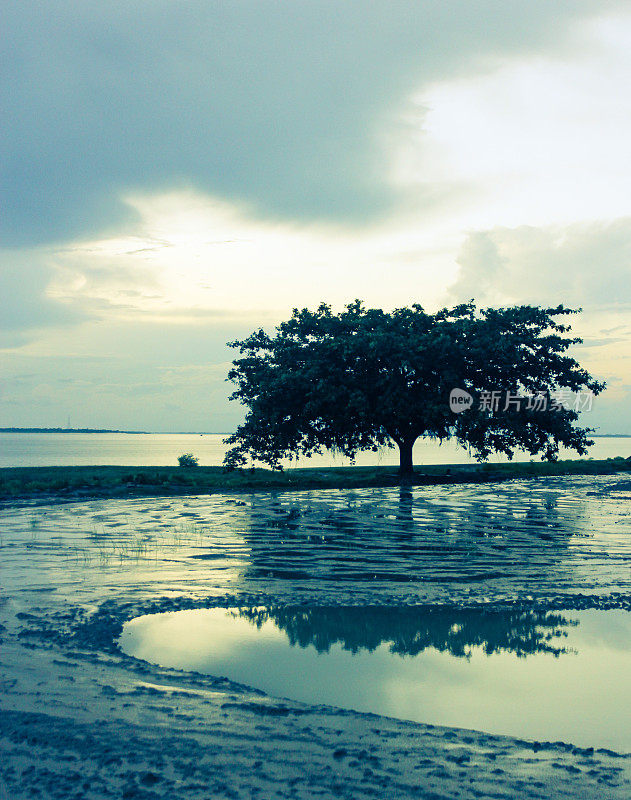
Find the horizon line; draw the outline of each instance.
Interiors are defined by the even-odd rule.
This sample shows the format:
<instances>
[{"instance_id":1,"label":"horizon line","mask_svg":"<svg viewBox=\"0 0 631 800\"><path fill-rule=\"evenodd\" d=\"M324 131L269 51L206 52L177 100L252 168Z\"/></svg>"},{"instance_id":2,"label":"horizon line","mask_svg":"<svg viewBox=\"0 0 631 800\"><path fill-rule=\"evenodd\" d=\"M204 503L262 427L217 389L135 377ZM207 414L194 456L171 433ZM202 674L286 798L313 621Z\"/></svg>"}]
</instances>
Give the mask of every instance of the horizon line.
<instances>
[{"instance_id":1,"label":"horizon line","mask_svg":"<svg viewBox=\"0 0 631 800\"><path fill-rule=\"evenodd\" d=\"M111 433L143 435L231 435L233 431L199 431L191 430L165 431L129 430L97 428L74 428L52 427L27 427L10 426L6 427L0 427L0 433L35 433L39 432L60 433ZM631 433L593 433L592 438L631 438ZM420 435L419 439L425 438Z\"/></svg>"}]
</instances>

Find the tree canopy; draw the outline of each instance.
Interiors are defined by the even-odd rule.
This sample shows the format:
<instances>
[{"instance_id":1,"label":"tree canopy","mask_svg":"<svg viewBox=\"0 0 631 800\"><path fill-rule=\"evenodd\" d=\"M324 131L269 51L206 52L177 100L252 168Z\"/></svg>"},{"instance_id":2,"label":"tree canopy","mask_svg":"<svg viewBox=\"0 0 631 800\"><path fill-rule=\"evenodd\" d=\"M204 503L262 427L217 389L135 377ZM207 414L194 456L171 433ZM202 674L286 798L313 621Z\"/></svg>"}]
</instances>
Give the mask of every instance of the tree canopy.
<instances>
[{"instance_id":1,"label":"tree canopy","mask_svg":"<svg viewBox=\"0 0 631 800\"><path fill-rule=\"evenodd\" d=\"M418 304L388 312L366 308L358 299L336 315L326 303L314 310L298 309L270 335L261 328L244 340L229 343L240 352L228 375L237 387L231 398L241 401L248 409L244 423L225 441L230 447L224 461L228 467L244 466L250 458L280 470L282 458L335 450L354 460L357 451L395 445L399 447L401 473L412 473L412 447L419 437L428 436L443 440L453 437L481 460L498 451L511 458L518 447L549 460L556 459L561 445L585 454L591 429L574 426L580 410L557 400L555 391L600 393L606 385L592 378L566 350L582 340L568 335L571 327L559 320L580 310L527 306L478 310L473 302L429 314ZM454 389L469 405L454 411L450 400Z\"/></svg>"}]
</instances>

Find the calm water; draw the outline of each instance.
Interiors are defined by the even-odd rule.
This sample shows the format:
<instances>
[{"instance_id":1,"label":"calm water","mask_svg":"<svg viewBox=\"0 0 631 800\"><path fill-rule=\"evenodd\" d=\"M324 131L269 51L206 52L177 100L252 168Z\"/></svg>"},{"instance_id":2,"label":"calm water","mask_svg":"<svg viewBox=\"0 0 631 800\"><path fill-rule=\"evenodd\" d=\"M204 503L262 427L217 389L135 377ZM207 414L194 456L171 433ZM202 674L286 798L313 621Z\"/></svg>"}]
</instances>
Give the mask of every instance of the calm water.
<instances>
[{"instance_id":1,"label":"calm water","mask_svg":"<svg viewBox=\"0 0 631 800\"><path fill-rule=\"evenodd\" d=\"M631 751L631 614L623 611L549 612L484 612L415 607L372 607L273 608L192 610L139 617L127 623L120 638L121 648L128 654L167 666L227 677L276 695L310 703L321 703L429 723L473 729L543 741L561 740L583 746L607 747L624 752Z\"/></svg>"},{"instance_id":2,"label":"calm water","mask_svg":"<svg viewBox=\"0 0 631 800\"><path fill-rule=\"evenodd\" d=\"M115 465L148 466L177 465L177 456L190 451L198 457L202 465L220 466L224 455L223 434L121 434L37 433L0 433L0 467L21 466L84 465ZM414 455L416 465L429 464L474 463L474 459L454 443L439 444L430 440L419 440L415 446ZM620 456L631 457L631 437L615 438L597 438L588 456L598 459ZM379 453L368 452L358 456L357 465L393 465L398 463L398 453L393 449L385 449ZM342 466L349 464L348 460L326 455L301 460L292 464L309 467ZM515 460L528 461L532 456L525 454L515 456ZM560 457L577 458L574 451L568 451ZM492 461L505 461L504 457L494 457Z\"/></svg>"}]
</instances>

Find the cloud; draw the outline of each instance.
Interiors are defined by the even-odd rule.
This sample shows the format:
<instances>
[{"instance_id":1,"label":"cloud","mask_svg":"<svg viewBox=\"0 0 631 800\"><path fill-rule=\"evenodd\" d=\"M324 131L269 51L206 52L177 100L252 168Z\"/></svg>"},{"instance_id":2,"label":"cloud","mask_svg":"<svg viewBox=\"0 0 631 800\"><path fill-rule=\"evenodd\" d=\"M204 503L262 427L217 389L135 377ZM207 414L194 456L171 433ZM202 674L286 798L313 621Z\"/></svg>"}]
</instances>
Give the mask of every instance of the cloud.
<instances>
[{"instance_id":1,"label":"cloud","mask_svg":"<svg viewBox=\"0 0 631 800\"><path fill-rule=\"evenodd\" d=\"M10 347L20 345L26 340L28 332L56 326L63 326L76 323L86 318L85 312L69 305L50 298L47 294L47 288L53 278L54 270L41 261L41 255L35 252L26 253L17 251L0 251L0 297L2 297L2 313L0 317L0 347Z\"/></svg>"},{"instance_id":2,"label":"cloud","mask_svg":"<svg viewBox=\"0 0 631 800\"><path fill-rule=\"evenodd\" d=\"M550 305L562 304L590 308L631 308L631 218L622 218L609 223L594 222L580 223L564 227L552 226L545 228L522 226L514 228L497 228L469 233L457 258L461 269L457 279L450 289L451 296L458 301L474 298L483 304L502 304L522 302Z\"/></svg>"},{"instance_id":3,"label":"cloud","mask_svg":"<svg viewBox=\"0 0 631 800\"><path fill-rule=\"evenodd\" d=\"M277 222L269 224L247 214L239 207L191 192L174 192L161 195L139 196L127 199L138 210L140 222L130 234L71 242L60 248L47 248L47 262L56 271L48 289L49 296L108 319L132 316L178 323L194 319L258 317L278 321L288 315L294 306L316 305L325 300L339 307L359 296L369 303L392 307L409 302L410 293L425 304L437 301L444 288L446 270L435 270L425 257L435 242L427 232L378 226L361 234L332 225Z\"/></svg>"},{"instance_id":4,"label":"cloud","mask_svg":"<svg viewBox=\"0 0 631 800\"><path fill-rule=\"evenodd\" d=\"M431 82L488 68L500 58L566 47L572 23L596 12L590 0L511 2L448 0L361 2L282 3L272 0L231 3L205 0L104 3L98 0L45 0L32 7L18 0L5 0L3 7L2 77L0 146L3 153L2 181L10 198L0 223L5 242L24 245L67 240L109 230L123 230L134 221L134 211L120 199L132 190L147 192L192 188L251 206L259 214L286 218L361 221L390 209L397 200L383 137L412 92ZM597 10L600 15L625 4L612 0L601 0Z\"/></svg>"},{"instance_id":5,"label":"cloud","mask_svg":"<svg viewBox=\"0 0 631 800\"><path fill-rule=\"evenodd\" d=\"M597 401L588 422L606 431L628 431L628 392L621 388L631 377L631 218L622 218L610 223L583 223L566 226L499 228L469 233L457 258L461 268L458 278L450 288L450 302L459 302L474 298L482 307L528 303L547 306L563 305L584 308L584 313L570 320L574 333L583 338L583 344L573 347L572 354L594 376L607 381L607 390Z\"/></svg>"},{"instance_id":6,"label":"cloud","mask_svg":"<svg viewBox=\"0 0 631 800\"><path fill-rule=\"evenodd\" d=\"M243 419L243 408L238 404L227 400L234 387L226 379L230 363L237 354L225 344L228 339L242 338L250 332L250 324L200 322L175 326L146 322L93 322L82 324L71 340L64 332L51 333L44 342L36 342L15 352L0 353L0 426L64 425L70 413L73 425L148 430L231 430Z\"/></svg>"},{"instance_id":7,"label":"cloud","mask_svg":"<svg viewBox=\"0 0 631 800\"><path fill-rule=\"evenodd\" d=\"M8 249L0 252L0 294L4 298L0 340L6 424L63 424L70 410L76 424L132 428L233 427L241 412L226 400L225 363L235 356L224 343L289 315L292 305L313 305L325 298L337 307L357 296L385 308L417 301L433 308L456 272L454 257L464 230L472 230L459 254L460 273L451 298L599 306L585 350L601 374L629 373L622 348L629 336L629 316L605 308L628 301L628 221L567 225L574 219L621 217L630 212L620 152L626 153L627 105L624 95L628 24L612 47L596 18L627 7L621 0L533 0L529 3L457 0L283 3L276 0L154 0L150 3L44 0L34 5L4 0L0 52L0 94L3 204L0 233Z\"/></svg>"}]
</instances>

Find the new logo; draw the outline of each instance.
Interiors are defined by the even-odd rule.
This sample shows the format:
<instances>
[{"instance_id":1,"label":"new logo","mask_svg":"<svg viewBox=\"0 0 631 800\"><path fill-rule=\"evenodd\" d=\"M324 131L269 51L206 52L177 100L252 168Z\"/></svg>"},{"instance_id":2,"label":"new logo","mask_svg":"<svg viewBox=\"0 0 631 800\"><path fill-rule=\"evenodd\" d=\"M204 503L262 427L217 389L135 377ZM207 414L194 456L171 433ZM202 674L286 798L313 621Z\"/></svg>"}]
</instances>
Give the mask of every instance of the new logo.
<instances>
[{"instance_id":1,"label":"new logo","mask_svg":"<svg viewBox=\"0 0 631 800\"><path fill-rule=\"evenodd\" d=\"M473 402L473 397L465 390L458 388L453 388L450 393L449 402L451 410L455 413L460 413L470 408Z\"/></svg>"}]
</instances>

